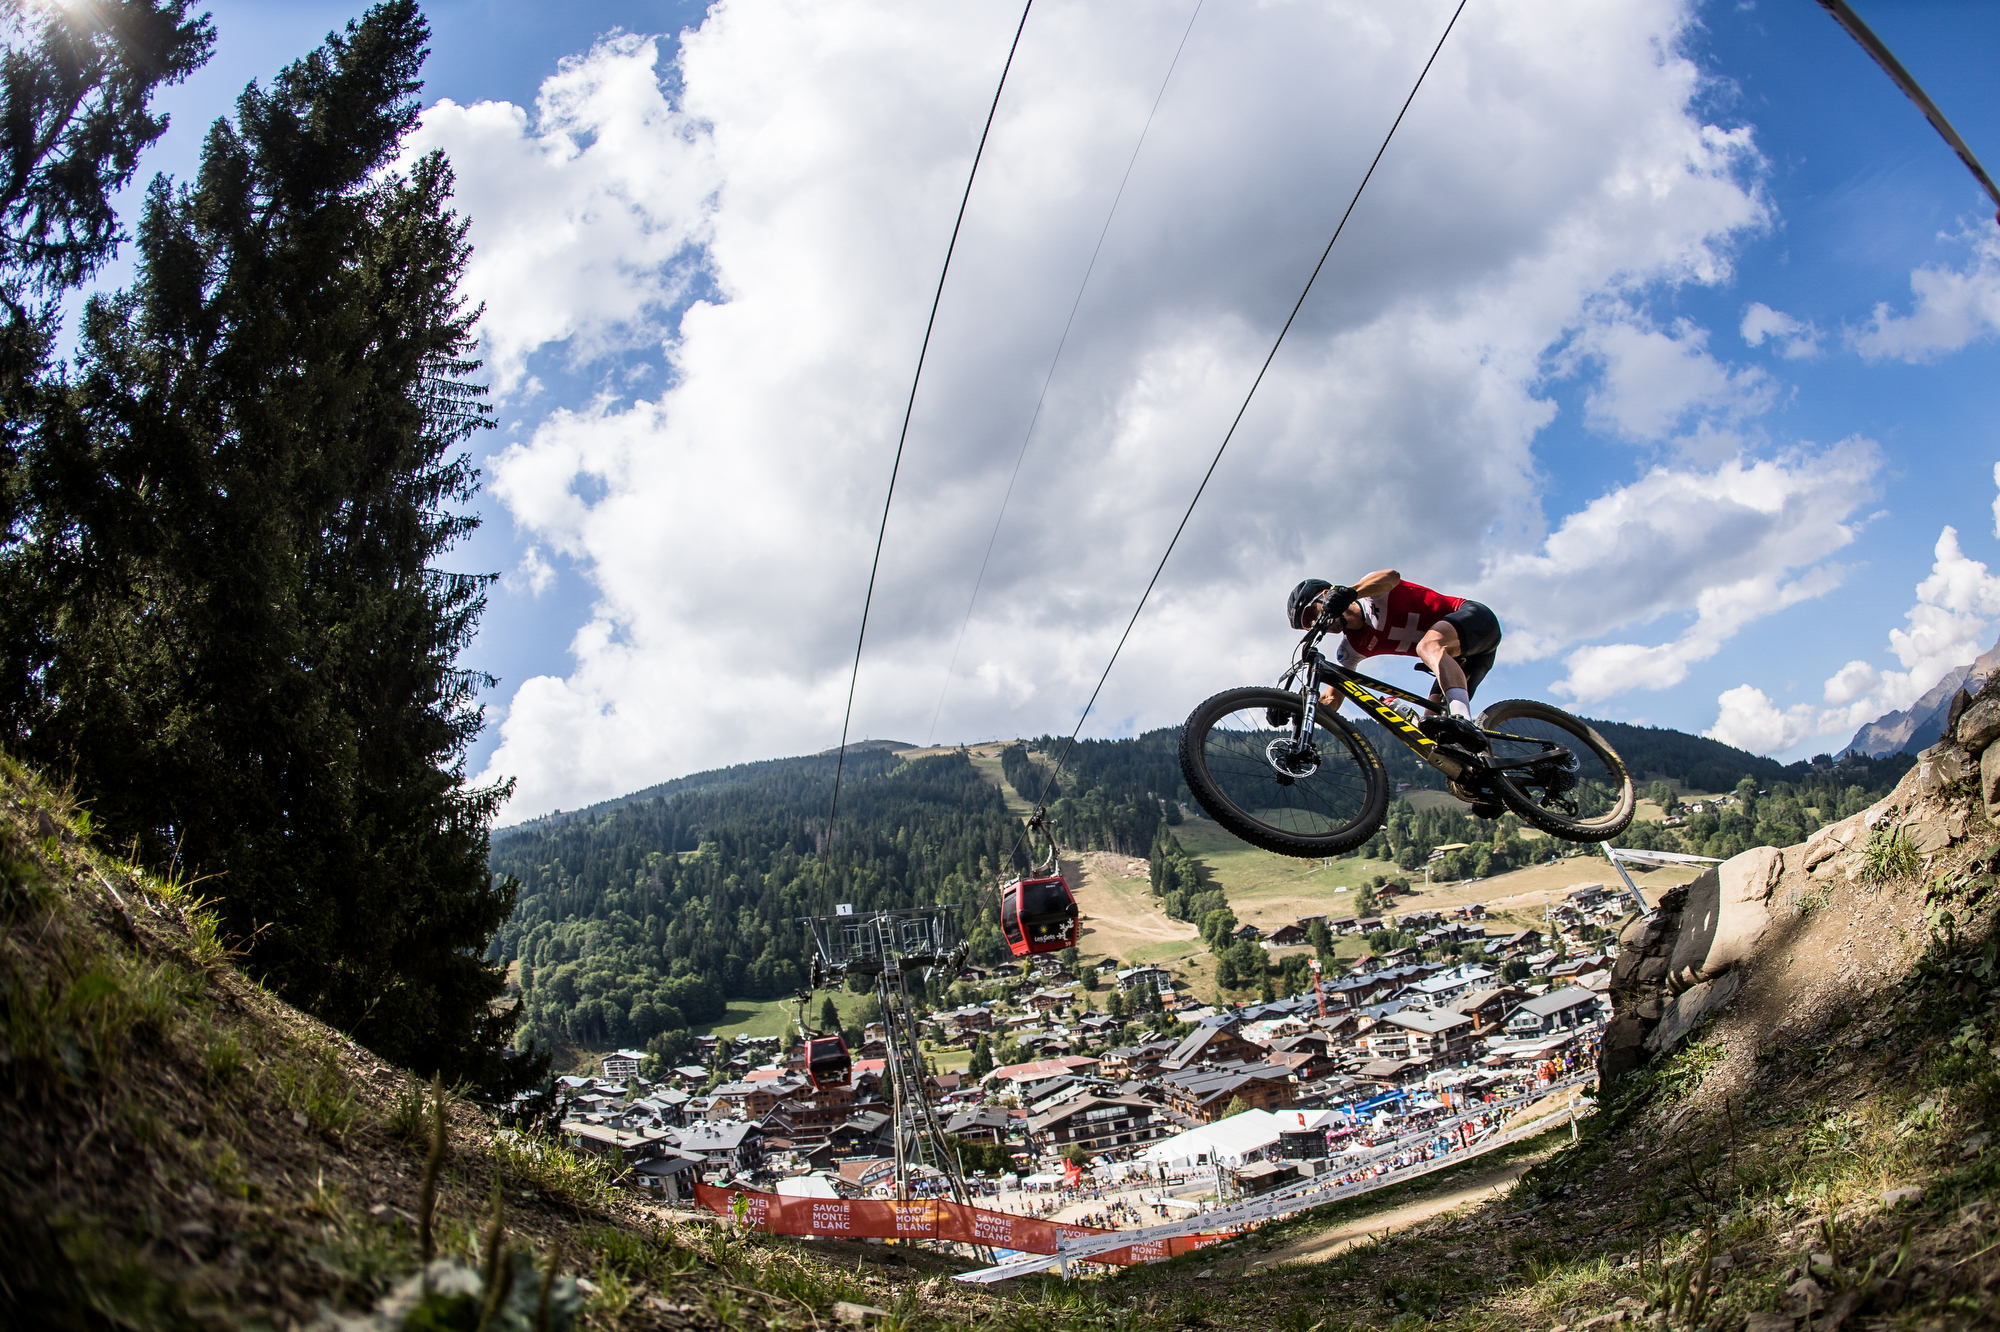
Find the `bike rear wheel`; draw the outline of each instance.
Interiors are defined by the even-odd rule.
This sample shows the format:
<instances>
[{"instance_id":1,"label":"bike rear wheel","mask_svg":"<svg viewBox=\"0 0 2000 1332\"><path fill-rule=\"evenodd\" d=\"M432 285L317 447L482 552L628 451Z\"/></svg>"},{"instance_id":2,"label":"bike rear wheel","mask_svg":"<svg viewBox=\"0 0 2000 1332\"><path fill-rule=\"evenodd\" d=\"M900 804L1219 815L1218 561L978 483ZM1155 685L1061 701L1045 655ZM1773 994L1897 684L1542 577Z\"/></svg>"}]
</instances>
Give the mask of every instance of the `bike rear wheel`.
<instances>
[{"instance_id":1,"label":"bike rear wheel","mask_svg":"<svg viewBox=\"0 0 2000 1332\"><path fill-rule=\"evenodd\" d=\"M1600 842L1615 836L1629 825L1637 803L1631 778L1621 759L1599 733L1583 721L1549 705L1527 700L1510 700L1494 704L1478 720L1487 733L1493 755L1504 761L1517 761L1552 752L1568 754L1575 762L1559 759L1493 772L1489 779L1504 804L1532 826L1555 837L1582 842Z\"/></svg>"},{"instance_id":2,"label":"bike rear wheel","mask_svg":"<svg viewBox=\"0 0 2000 1332\"><path fill-rule=\"evenodd\" d=\"M1340 854L1363 844L1382 826L1386 813L1389 786L1380 758L1354 728L1323 705L1314 704L1314 726L1305 737L1306 751L1293 751L1289 725L1275 727L1265 714L1274 709L1288 716L1299 706L1299 695L1275 689L1251 687L1225 691L1201 703L1182 726L1179 758L1187 785L1202 808L1222 826L1253 845L1279 854L1306 857Z\"/></svg>"}]
</instances>

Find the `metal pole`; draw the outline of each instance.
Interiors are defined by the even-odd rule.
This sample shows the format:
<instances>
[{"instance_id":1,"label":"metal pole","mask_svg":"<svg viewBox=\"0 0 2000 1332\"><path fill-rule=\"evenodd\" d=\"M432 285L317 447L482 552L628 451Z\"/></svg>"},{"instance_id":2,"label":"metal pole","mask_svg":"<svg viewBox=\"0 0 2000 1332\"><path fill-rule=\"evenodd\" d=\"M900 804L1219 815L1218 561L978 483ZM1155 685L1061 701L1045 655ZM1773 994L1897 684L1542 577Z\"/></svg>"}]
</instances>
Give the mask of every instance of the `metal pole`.
<instances>
[{"instance_id":1,"label":"metal pole","mask_svg":"<svg viewBox=\"0 0 2000 1332\"><path fill-rule=\"evenodd\" d=\"M1600 843L1600 847L1621 878L1636 905L1639 914L1643 915L1650 911L1638 887L1616 855L1616 849L1607 841Z\"/></svg>"}]
</instances>

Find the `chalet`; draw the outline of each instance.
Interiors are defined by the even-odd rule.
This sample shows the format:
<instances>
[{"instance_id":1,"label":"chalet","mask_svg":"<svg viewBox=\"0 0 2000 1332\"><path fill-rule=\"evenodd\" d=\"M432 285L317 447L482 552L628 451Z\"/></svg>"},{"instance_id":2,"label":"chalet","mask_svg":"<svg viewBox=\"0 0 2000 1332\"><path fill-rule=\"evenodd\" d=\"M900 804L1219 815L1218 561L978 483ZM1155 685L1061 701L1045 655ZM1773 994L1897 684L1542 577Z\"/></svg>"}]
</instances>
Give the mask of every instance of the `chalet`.
<instances>
[{"instance_id":1,"label":"chalet","mask_svg":"<svg viewBox=\"0 0 2000 1332\"><path fill-rule=\"evenodd\" d=\"M1032 993L1027 1000L1028 1006L1037 1013L1046 1014L1067 1006L1071 1003L1071 997L1066 991L1045 989Z\"/></svg>"},{"instance_id":2,"label":"chalet","mask_svg":"<svg viewBox=\"0 0 2000 1332\"><path fill-rule=\"evenodd\" d=\"M1274 1064L1237 1064L1221 1066L1203 1066L1168 1075L1161 1080L1171 1108L1200 1123L1212 1123L1223 1118L1229 1105L1239 1097L1253 1109L1276 1110L1290 1106L1294 1087L1289 1069Z\"/></svg>"},{"instance_id":3,"label":"chalet","mask_svg":"<svg viewBox=\"0 0 2000 1332\"><path fill-rule=\"evenodd\" d=\"M692 1186L706 1162L704 1158L675 1150L640 1162L632 1167L629 1178L639 1188L670 1201L677 1201L693 1195Z\"/></svg>"},{"instance_id":4,"label":"chalet","mask_svg":"<svg viewBox=\"0 0 2000 1332\"><path fill-rule=\"evenodd\" d=\"M1154 989L1170 989L1172 980L1171 973L1165 969L1157 966L1147 965L1129 968L1116 972L1116 979L1121 989L1128 991L1150 984Z\"/></svg>"},{"instance_id":5,"label":"chalet","mask_svg":"<svg viewBox=\"0 0 2000 1332\"><path fill-rule=\"evenodd\" d=\"M744 1121L696 1122L674 1133L675 1145L683 1153L701 1157L712 1166L722 1168L734 1173L749 1173L762 1162L763 1130L759 1124Z\"/></svg>"},{"instance_id":6,"label":"chalet","mask_svg":"<svg viewBox=\"0 0 2000 1332\"><path fill-rule=\"evenodd\" d=\"M1478 989L1447 1005L1451 1009L1473 1019L1475 1036L1482 1036L1502 1024L1526 996L1524 991L1508 986L1494 988Z\"/></svg>"},{"instance_id":7,"label":"chalet","mask_svg":"<svg viewBox=\"0 0 2000 1332\"><path fill-rule=\"evenodd\" d=\"M1264 1049L1238 1034L1232 1022L1210 1026L1202 1026L1187 1035L1161 1063L1163 1070L1178 1071L1200 1064L1238 1063L1263 1059Z\"/></svg>"},{"instance_id":8,"label":"chalet","mask_svg":"<svg viewBox=\"0 0 2000 1332\"><path fill-rule=\"evenodd\" d=\"M1002 1091L1022 1096L1041 1084L1060 1077L1079 1075L1096 1069L1098 1060L1076 1056L1034 1061L1001 1067L988 1074L985 1081L989 1086L996 1086Z\"/></svg>"},{"instance_id":9,"label":"chalet","mask_svg":"<svg viewBox=\"0 0 2000 1332\"><path fill-rule=\"evenodd\" d=\"M806 1091L809 1085L804 1079L777 1078L769 1080L729 1082L718 1085L711 1093L711 1113L720 1108L731 1118L760 1120L780 1102Z\"/></svg>"},{"instance_id":10,"label":"chalet","mask_svg":"<svg viewBox=\"0 0 2000 1332\"><path fill-rule=\"evenodd\" d=\"M1379 917L1363 917L1356 922L1356 933L1365 935L1374 933L1384 928L1384 920Z\"/></svg>"},{"instance_id":11,"label":"chalet","mask_svg":"<svg viewBox=\"0 0 2000 1332\"><path fill-rule=\"evenodd\" d=\"M1300 924L1290 924L1281 927L1272 933L1269 942L1273 947L1287 947L1304 945L1309 942L1308 930Z\"/></svg>"},{"instance_id":12,"label":"chalet","mask_svg":"<svg viewBox=\"0 0 2000 1332\"><path fill-rule=\"evenodd\" d=\"M961 982L969 984L981 984L987 981L991 973L984 969L972 966L966 966L959 974L957 979Z\"/></svg>"},{"instance_id":13,"label":"chalet","mask_svg":"<svg viewBox=\"0 0 2000 1332\"><path fill-rule=\"evenodd\" d=\"M1487 968L1466 964L1415 982L1408 987L1411 1000L1432 1007L1451 1007L1454 1002L1493 980L1496 974Z\"/></svg>"},{"instance_id":14,"label":"chalet","mask_svg":"<svg viewBox=\"0 0 2000 1332\"><path fill-rule=\"evenodd\" d=\"M1421 1080L1426 1075L1429 1066L1427 1061L1403 1059L1378 1059L1363 1065L1356 1073L1359 1079L1384 1089L1404 1087Z\"/></svg>"},{"instance_id":15,"label":"chalet","mask_svg":"<svg viewBox=\"0 0 2000 1332\"><path fill-rule=\"evenodd\" d=\"M1588 910L1597 906L1605 900L1608 892L1602 883L1583 883L1572 886L1566 893L1566 901L1579 910Z\"/></svg>"},{"instance_id":16,"label":"chalet","mask_svg":"<svg viewBox=\"0 0 2000 1332\"><path fill-rule=\"evenodd\" d=\"M1443 919L1442 913L1435 910L1423 910L1404 913L1396 919L1396 927L1406 932L1417 933L1441 923Z\"/></svg>"},{"instance_id":17,"label":"chalet","mask_svg":"<svg viewBox=\"0 0 2000 1332\"><path fill-rule=\"evenodd\" d=\"M1505 1030L1509 1039L1524 1039L1548 1036L1595 1022L1599 1014L1598 994L1583 986L1567 986L1527 1000L1518 1007L1506 1021Z\"/></svg>"},{"instance_id":18,"label":"chalet","mask_svg":"<svg viewBox=\"0 0 2000 1332\"><path fill-rule=\"evenodd\" d=\"M1100 1071L1109 1077L1143 1078L1153 1075L1168 1056L1172 1054L1178 1043L1174 1041L1153 1041L1131 1046L1116 1047L1105 1052L1101 1058Z\"/></svg>"},{"instance_id":19,"label":"chalet","mask_svg":"<svg viewBox=\"0 0 2000 1332\"><path fill-rule=\"evenodd\" d=\"M1234 933L1233 937L1240 940L1249 940L1253 941L1260 940L1263 936L1263 931L1255 925L1246 923L1238 928Z\"/></svg>"},{"instance_id":20,"label":"chalet","mask_svg":"<svg viewBox=\"0 0 2000 1332\"><path fill-rule=\"evenodd\" d=\"M945 1131L947 1135L973 1141L996 1143L1004 1141L1009 1131L1010 1119L1008 1111L1001 1107L980 1106L959 1111L945 1122Z\"/></svg>"},{"instance_id":21,"label":"chalet","mask_svg":"<svg viewBox=\"0 0 2000 1332\"><path fill-rule=\"evenodd\" d=\"M1579 957L1572 957L1551 967L1547 973L1552 980L1568 980L1581 982L1589 976L1601 971L1608 971L1611 966L1610 959L1601 955L1587 955Z\"/></svg>"},{"instance_id":22,"label":"chalet","mask_svg":"<svg viewBox=\"0 0 2000 1332\"><path fill-rule=\"evenodd\" d=\"M604 1077L621 1083L636 1077L639 1073L640 1063L644 1056L642 1052L627 1049L603 1056L601 1062Z\"/></svg>"},{"instance_id":23,"label":"chalet","mask_svg":"<svg viewBox=\"0 0 2000 1332\"><path fill-rule=\"evenodd\" d=\"M1446 1010L1428 1010L1411 1008L1384 1017L1362 1042L1374 1058L1409 1059L1432 1061L1459 1059L1467 1054L1473 1042L1473 1022L1471 1018Z\"/></svg>"},{"instance_id":24,"label":"chalet","mask_svg":"<svg viewBox=\"0 0 2000 1332\"><path fill-rule=\"evenodd\" d=\"M1391 967L1403 967L1412 965L1422 960L1421 950L1414 947L1406 947L1394 950L1384 955L1384 962Z\"/></svg>"},{"instance_id":25,"label":"chalet","mask_svg":"<svg viewBox=\"0 0 2000 1332\"><path fill-rule=\"evenodd\" d=\"M628 1161L639 1160L663 1153L676 1145L673 1131L625 1128L576 1120L563 1120L559 1129L562 1139L573 1149L591 1155L608 1155L614 1151L622 1152Z\"/></svg>"},{"instance_id":26,"label":"chalet","mask_svg":"<svg viewBox=\"0 0 2000 1332\"><path fill-rule=\"evenodd\" d=\"M1463 919L1474 920L1484 920L1487 914L1484 905L1480 903L1463 904L1456 909L1456 914Z\"/></svg>"},{"instance_id":27,"label":"chalet","mask_svg":"<svg viewBox=\"0 0 2000 1332\"><path fill-rule=\"evenodd\" d=\"M1359 932L1359 923L1357 918L1351 916L1330 919L1326 922L1329 932L1337 936L1351 935Z\"/></svg>"},{"instance_id":28,"label":"chalet","mask_svg":"<svg viewBox=\"0 0 2000 1332\"><path fill-rule=\"evenodd\" d=\"M830 1131L827 1138L835 1157L873 1156L892 1145L889 1114L878 1111L857 1111Z\"/></svg>"},{"instance_id":29,"label":"chalet","mask_svg":"<svg viewBox=\"0 0 2000 1332\"><path fill-rule=\"evenodd\" d=\"M1166 1134L1166 1120L1155 1105L1138 1097L1112 1096L1088 1096L1072 1099L1029 1121L1030 1136L1039 1143L1047 1142L1060 1146L1077 1145L1088 1151L1101 1152L1148 1142Z\"/></svg>"},{"instance_id":30,"label":"chalet","mask_svg":"<svg viewBox=\"0 0 2000 1332\"><path fill-rule=\"evenodd\" d=\"M1537 931L1528 928L1509 936L1487 940L1485 947L1487 957L1502 960L1512 960L1537 951L1542 947L1542 935Z\"/></svg>"}]
</instances>

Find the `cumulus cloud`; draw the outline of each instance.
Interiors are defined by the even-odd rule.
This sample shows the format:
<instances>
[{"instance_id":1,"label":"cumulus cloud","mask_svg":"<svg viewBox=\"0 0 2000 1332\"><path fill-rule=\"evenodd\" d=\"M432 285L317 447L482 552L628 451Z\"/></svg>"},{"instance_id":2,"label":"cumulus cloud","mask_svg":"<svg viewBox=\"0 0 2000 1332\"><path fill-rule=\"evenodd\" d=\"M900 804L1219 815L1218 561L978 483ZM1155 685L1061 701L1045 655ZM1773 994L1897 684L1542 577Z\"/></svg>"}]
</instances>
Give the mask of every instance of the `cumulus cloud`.
<instances>
[{"instance_id":1,"label":"cumulus cloud","mask_svg":"<svg viewBox=\"0 0 2000 1332\"><path fill-rule=\"evenodd\" d=\"M602 41L587 55L568 57L541 87L534 116L509 103L482 102L466 107L444 99L427 110L404 150L412 156L443 148L456 167L458 207L470 218L473 255L465 278L469 289L488 298L480 329L482 351L495 391L503 397L536 387L526 379L528 357L541 347L567 342L573 357L586 360L613 350L660 341L660 317L682 295L695 272L717 181L705 134L668 101L659 81L657 40L625 33Z\"/></svg>"},{"instance_id":2,"label":"cumulus cloud","mask_svg":"<svg viewBox=\"0 0 2000 1332\"><path fill-rule=\"evenodd\" d=\"M1994 622L2000 615L2000 578L1963 552L1956 529L1946 526L1935 543L1932 572L1916 586L1916 602L1904 615L1906 626L1890 630L1888 643L1904 670L1882 670L1862 659L1848 662L1824 683L1822 708L1802 703L1780 711L1766 695L1748 683L1719 695L1719 720L1704 734L1758 753L1778 753L1819 735L1842 738L1883 715L1909 708L1951 671L1974 660L1989 646Z\"/></svg>"},{"instance_id":3,"label":"cumulus cloud","mask_svg":"<svg viewBox=\"0 0 2000 1332\"><path fill-rule=\"evenodd\" d=\"M567 672L518 687L486 776L518 775L516 811L574 805L703 766L833 744L902 398L966 169L1018 9L865 0L740 0L683 37L667 98L648 41L624 37L568 64L532 118L510 107L433 108L420 141L452 153L483 258L469 285L487 303L490 352L521 393L536 348L588 360L655 336L668 373L633 396L550 411L488 464L493 487L527 542L565 557L594 588ZM1593 572L1643 589L1640 616L1699 604L1721 626L1823 587L1874 454L1858 443L1763 463L1704 455L1552 525L1540 506L1550 357L1571 347L1603 422L1637 439L1738 421L1770 392L1760 373L1724 366L1695 325L1654 321L1650 295L1727 278L1733 240L1768 223L1750 135L1701 122L1699 71L1674 51L1693 10L1681 0L1551 3L1467 10L1215 478L1099 706L1102 727L1168 725L1217 686L1270 676L1286 649L1279 599L1302 573L1400 566L1439 586L1509 588L1508 634L1554 653L1605 631L1562 599ZM1263 355L1451 6L1336 2L1203 15L1147 141L1049 396L938 726L946 739L1040 733L1069 726ZM891 518L856 708L856 733L924 741L991 524L1069 302L1187 13L1139 5L1038 9L1027 30L960 238ZM1685 492L1725 516L1650 525L1636 509ZM1694 539L1720 569L1709 583L1653 566ZM1434 511L1441 477L1451 483L1448 521L1412 521ZM1751 558L1789 572L1757 583Z\"/></svg>"},{"instance_id":4,"label":"cumulus cloud","mask_svg":"<svg viewBox=\"0 0 2000 1332\"><path fill-rule=\"evenodd\" d=\"M1867 325L1847 332L1850 345L1869 361L1894 360L1921 364L2000 332L2000 237L1984 226L1959 238L1973 250L1962 268L1928 265L1913 271L1910 281L1914 302L1909 314L1894 314L1887 302L1879 303Z\"/></svg>"},{"instance_id":5,"label":"cumulus cloud","mask_svg":"<svg viewBox=\"0 0 2000 1332\"><path fill-rule=\"evenodd\" d=\"M1609 433L1639 441L1661 441L1690 425L1727 426L1769 408L1777 386L1757 367L1731 369L1707 351L1708 331L1683 318L1662 329L1621 301L1585 326L1571 348L1571 359L1589 359L1601 366L1601 382L1588 394L1588 411L1593 424Z\"/></svg>"},{"instance_id":6,"label":"cumulus cloud","mask_svg":"<svg viewBox=\"0 0 2000 1332\"><path fill-rule=\"evenodd\" d=\"M1706 736L1755 754L1770 754L1790 749L1819 733L1819 716L1811 704L1800 704L1781 711L1774 701L1754 686L1744 684L1719 695L1720 713L1714 726L1703 732Z\"/></svg>"},{"instance_id":7,"label":"cumulus cloud","mask_svg":"<svg viewBox=\"0 0 2000 1332\"><path fill-rule=\"evenodd\" d=\"M1777 311L1760 302L1752 302L1748 308L1738 330L1746 345L1760 347L1768 338L1786 359L1805 359L1819 355L1821 334L1814 324Z\"/></svg>"},{"instance_id":8,"label":"cumulus cloud","mask_svg":"<svg viewBox=\"0 0 2000 1332\"><path fill-rule=\"evenodd\" d=\"M1662 689L1683 681L1691 664L1710 658L1746 624L1839 586L1843 570L1826 559L1851 542L1859 528L1853 512L1872 495L1881 455L1871 442L1855 438L1822 450L1800 451L1772 460L1733 459L1712 469L1661 466L1570 514L1538 550L1495 560L1484 583L1493 601L1514 606L1523 627L1508 626L1510 652L1537 659L1608 633L1691 611L1694 620L1676 637L1662 644L1610 643L1575 648L1564 660L1569 673L1552 688L1578 702L1594 702L1631 689Z\"/></svg>"}]
</instances>

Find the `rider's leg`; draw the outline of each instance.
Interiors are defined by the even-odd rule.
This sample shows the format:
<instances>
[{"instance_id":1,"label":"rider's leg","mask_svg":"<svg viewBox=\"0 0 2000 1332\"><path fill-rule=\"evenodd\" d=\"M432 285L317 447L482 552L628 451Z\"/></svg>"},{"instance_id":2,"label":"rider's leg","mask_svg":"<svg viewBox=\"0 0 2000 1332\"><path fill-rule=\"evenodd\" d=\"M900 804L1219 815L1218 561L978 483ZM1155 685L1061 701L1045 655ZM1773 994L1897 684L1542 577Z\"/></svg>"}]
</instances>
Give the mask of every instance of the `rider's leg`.
<instances>
[{"instance_id":1,"label":"rider's leg","mask_svg":"<svg viewBox=\"0 0 2000 1332\"><path fill-rule=\"evenodd\" d=\"M1442 621L1432 627L1416 645L1415 653L1431 670L1438 682L1434 694L1446 703L1451 716L1470 717L1468 682L1458 659L1461 645L1456 628L1448 622Z\"/></svg>"}]
</instances>

